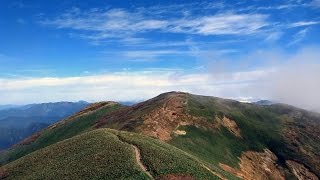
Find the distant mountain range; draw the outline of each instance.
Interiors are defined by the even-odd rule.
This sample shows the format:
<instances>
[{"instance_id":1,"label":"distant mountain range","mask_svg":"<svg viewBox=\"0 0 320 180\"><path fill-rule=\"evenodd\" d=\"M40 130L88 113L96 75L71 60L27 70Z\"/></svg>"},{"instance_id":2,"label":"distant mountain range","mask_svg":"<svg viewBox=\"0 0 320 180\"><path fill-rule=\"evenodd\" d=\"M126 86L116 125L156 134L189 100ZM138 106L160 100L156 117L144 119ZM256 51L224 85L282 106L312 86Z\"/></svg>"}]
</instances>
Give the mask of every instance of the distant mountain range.
<instances>
[{"instance_id":1,"label":"distant mountain range","mask_svg":"<svg viewBox=\"0 0 320 180\"><path fill-rule=\"evenodd\" d=\"M23 105L0 105L0 110L9 109L9 108L13 108L18 107Z\"/></svg>"},{"instance_id":2,"label":"distant mountain range","mask_svg":"<svg viewBox=\"0 0 320 180\"><path fill-rule=\"evenodd\" d=\"M143 179L177 180L188 179L230 179L267 180L302 179L318 180L320 175L320 114L308 111L284 104L260 105L253 103L243 103L233 100L207 96L203 96L180 92L170 92L131 106L126 106L116 102L105 102L93 103L75 114L55 123L25 139L7 150L0 153L0 178L15 179Z\"/></svg>"},{"instance_id":3,"label":"distant mountain range","mask_svg":"<svg viewBox=\"0 0 320 180\"><path fill-rule=\"evenodd\" d=\"M16 143L47 126L57 121L67 117L84 108L89 104L83 100L78 102L61 102L49 103L35 104L31 104L20 106L16 106L12 105L2 106L2 110L0 110L0 150L7 148Z\"/></svg>"},{"instance_id":4,"label":"distant mountain range","mask_svg":"<svg viewBox=\"0 0 320 180\"><path fill-rule=\"evenodd\" d=\"M253 102L253 104L262 105L269 105L276 104L276 103L269 100L258 100L260 101Z\"/></svg>"}]
</instances>

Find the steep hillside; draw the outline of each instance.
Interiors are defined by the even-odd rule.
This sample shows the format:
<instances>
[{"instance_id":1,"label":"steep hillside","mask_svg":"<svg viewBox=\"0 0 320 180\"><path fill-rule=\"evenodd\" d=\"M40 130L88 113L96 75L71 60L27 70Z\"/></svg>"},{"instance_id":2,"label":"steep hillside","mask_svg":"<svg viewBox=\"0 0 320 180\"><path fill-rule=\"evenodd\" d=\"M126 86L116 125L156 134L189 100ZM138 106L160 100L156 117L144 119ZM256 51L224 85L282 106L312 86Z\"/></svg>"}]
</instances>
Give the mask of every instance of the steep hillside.
<instances>
[{"instance_id":1,"label":"steep hillside","mask_svg":"<svg viewBox=\"0 0 320 180\"><path fill-rule=\"evenodd\" d=\"M222 178L233 179L237 178L248 179L317 179L320 175L320 115L290 106L282 104L264 105L259 105L212 97L195 95L179 92L168 92L146 101L132 106L123 106L111 102L93 105L92 110L88 109L50 127L39 134L32 136L3 154L0 160L3 164L14 160L36 150L87 131L93 130L97 128L108 128L147 135L155 138L178 148L191 156L213 174ZM135 142L131 141L130 136L122 137L120 132L119 138L135 145L143 152L143 145L139 145L139 139L144 143L143 138L137 138ZM161 166L162 161L152 166ZM150 160L144 159L146 164ZM157 172L150 171L150 173L156 174Z\"/></svg>"},{"instance_id":2,"label":"steep hillside","mask_svg":"<svg viewBox=\"0 0 320 180\"><path fill-rule=\"evenodd\" d=\"M61 119L71 115L84 108L89 104L83 101L77 102L58 102L54 103L32 104L8 108L0 110L0 150L5 149L29 136L47 126Z\"/></svg>"},{"instance_id":3,"label":"steep hillside","mask_svg":"<svg viewBox=\"0 0 320 180\"><path fill-rule=\"evenodd\" d=\"M189 155L174 147L157 140L147 137L132 133L115 131L116 130L99 129L70 138L34 152L18 160L1 167L0 171L3 178L10 179L52 179L53 176L56 179L146 179L167 179L171 177L177 178L198 179L219 179Z\"/></svg>"},{"instance_id":4,"label":"steep hillside","mask_svg":"<svg viewBox=\"0 0 320 180\"><path fill-rule=\"evenodd\" d=\"M102 117L112 111L121 107L121 105L117 103L111 102L101 102L92 104L81 111L65 119L60 121L37 133L36 133L20 142L16 145L6 151L0 152L0 163L3 164L12 161L29 153L57 142L74 136L86 131L90 130L95 123Z\"/></svg>"},{"instance_id":5,"label":"steep hillside","mask_svg":"<svg viewBox=\"0 0 320 180\"><path fill-rule=\"evenodd\" d=\"M320 141L319 135L320 127L320 115L300 109L285 105L279 104L264 106L247 103L241 103L237 101L212 97L192 95L186 93L173 92L160 95L152 99L142 103L115 111L103 117L96 125L96 127L106 127L137 132L163 140L195 156L208 163L213 169L217 166L239 177L244 177L249 180L250 177L242 175L251 168L256 168L251 171L257 171L264 176L270 176L268 169L273 169L278 172L273 179L289 178L294 176L294 172L288 165L288 161L293 161L299 164L311 173L320 176L320 157L319 153ZM257 166L253 166L259 161L272 161L267 169ZM252 161L244 161L248 156L257 157ZM242 170L245 172L239 173L234 173Z\"/></svg>"}]
</instances>

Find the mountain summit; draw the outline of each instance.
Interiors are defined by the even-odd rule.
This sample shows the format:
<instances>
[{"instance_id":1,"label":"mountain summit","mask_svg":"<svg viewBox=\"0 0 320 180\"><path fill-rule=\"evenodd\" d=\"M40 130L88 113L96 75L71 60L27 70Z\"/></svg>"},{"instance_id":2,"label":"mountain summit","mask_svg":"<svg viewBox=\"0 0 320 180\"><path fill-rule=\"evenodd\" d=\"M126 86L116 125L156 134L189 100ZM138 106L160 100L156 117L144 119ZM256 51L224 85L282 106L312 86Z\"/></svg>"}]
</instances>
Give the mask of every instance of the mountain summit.
<instances>
[{"instance_id":1,"label":"mountain summit","mask_svg":"<svg viewBox=\"0 0 320 180\"><path fill-rule=\"evenodd\" d=\"M137 179L289 179L317 179L320 175L320 114L315 113L283 104L273 104L265 106L214 97L195 95L182 92L168 92L146 101L130 106L125 106L115 102L101 102L92 104L83 110L48 127L40 132L33 135L1 154L0 159L1 165L0 176L10 179L16 179L24 177L47 179L51 177L120 179L130 178Z\"/></svg>"}]
</instances>

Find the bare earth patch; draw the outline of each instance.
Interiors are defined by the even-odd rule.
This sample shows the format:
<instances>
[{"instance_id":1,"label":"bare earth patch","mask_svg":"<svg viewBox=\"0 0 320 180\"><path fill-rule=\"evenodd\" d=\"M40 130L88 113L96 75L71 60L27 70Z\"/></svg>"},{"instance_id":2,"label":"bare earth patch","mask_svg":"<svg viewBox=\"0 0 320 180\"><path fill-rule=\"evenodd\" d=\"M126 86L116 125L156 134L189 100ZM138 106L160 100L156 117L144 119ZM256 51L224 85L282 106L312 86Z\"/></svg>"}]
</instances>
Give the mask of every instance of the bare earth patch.
<instances>
[{"instance_id":1,"label":"bare earth patch","mask_svg":"<svg viewBox=\"0 0 320 180\"><path fill-rule=\"evenodd\" d=\"M141 132L146 135L158 138L161 140L166 141L170 140L172 138L171 135L173 133L181 133L178 135L185 135L183 131L177 131L176 129L180 126L193 125L198 127L202 127L206 129L210 129L215 128L214 124L208 122L205 118L197 117L191 115L186 112L186 108L187 102L186 93L172 93L174 94L169 94L165 97L164 102L160 107L156 108L149 113L145 114L142 118L144 121L140 128L139 126Z\"/></svg>"},{"instance_id":2,"label":"bare earth patch","mask_svg":"<svg viewBox=\"0 0 320 180\"><path fill-rule=\"evenodd\" d=\"M202 167L203 167L209 171L209 172L218 177L222 180L228 180L220 174L214 171L213 171L209 168L203 164L202 163Z\"/></svg>"},{"instance_id":3,"label":"bare earth patch","mask_svg":"<svg viewBox=\"0 0 320 180\"><path fill-rule=\"evenodd\" d=\"M28 137L17 144L13 146L22 145L28 145L35 141L39 136L40 138L41 132L38 132Z\"/></svg>"},{"instance_id":4,"label":"bare earth patch","mask_svg":"<svg viewBox=\"0 0 320 180\"><path fill-rule=\"evenodd\" d=\"M294 161L290 160L287 160L286 163L287 165L293 173L297 178L299 180L319 180L317 176L311 172L303 165Z\"/></svg>"},{"instance_id":5,"label":"bare earth patch","mask_svg":"<svg viewBox=\"0 0 320 180\"><path fill-rule=\"evenodd\" d=\"M223 118L218 118L217 116L216 120L218 124L218 126L222 126L225 127L233 134L237 137L242 138L240 129L237 125L235 121L228 118L224 116Z\"/></svg>"},{"instance_id":6,"label":"bare earth patch","mask_svg":"<svg viewBox=\"0 0 320 180\"><path fill-rule=\"evenodd\" d=\"M186 135L188 133L186 131L182 130L178 130L174 131L174 134L179 135Z\"/></svg>"},{"instance_id":7,"label":"bare earth patch","mask_svg":"<svg viewBox=\"0 0 320 180\"><path fill-rule=\"evenodd\" d=\"M140 167L149 177L149 178L154 179L150 173L148 172L147 167L143 164L141 160L141 156L139 148L136 146L131 144L132 147L134 148L136 160L137 163Z\"/></svg>"},{"instance_id":8,"label":"bare earth patch","mask_svg":"<svg viewBox=\"0 0 320 180\"><path fill-rule=\"evenodd\" d=\"M94 127L97 128L106 127L121 130L133 130L141 133L148 136L155 137L163 141L168 141L172 138L171 135L181 126L193 125L197 127L201 127L205 129L216 129L216 125L210 122L206 119L201 117L197 117L193 116L186 112L187 100L187 94L182 92L168 92L170 93L163 94L147 101L140 103L130 107L125 107L111 113L101 119L96 123Z\"/></svg>"},{"instance_id":9,"label":"bare earth patch","mask_svg":"<svg viewBox=\"0 0 320 180\"><path fill-rule=\"evenodd\" d=\"M192 177L187 175L181 175L173 174L169 174L171 175L166 175L159 178L159 180L196 180Z\"/></svg>"},{"instance_id":10,"label":"bare earth patch","mask_svg":"<svg viewBox=\"0 0 320 180\"><path fill-rule=\"evenodd\" d=\"M5 169L1 168L0 169L0 179L4 179L9 176L9 174Z\"/></svg>"},{"instance_id":11,"label":"bare earth patch","mask_svg":"<svg viewBox=\"0 0 320 180\"><path fill-rule=\"evenodd\" d=\"M236 169L233 168L227 165L220 163L219 166L226 171L231 173L239 177L240 178L248 180L284 180L285 178L284 172L282 168L281 168L276 164L277 158L270 150L266 149L265 148L264 152L257 152L249 151L245 152L241 155L240 162L240 170Z\"/></svg>"}]
</instances>

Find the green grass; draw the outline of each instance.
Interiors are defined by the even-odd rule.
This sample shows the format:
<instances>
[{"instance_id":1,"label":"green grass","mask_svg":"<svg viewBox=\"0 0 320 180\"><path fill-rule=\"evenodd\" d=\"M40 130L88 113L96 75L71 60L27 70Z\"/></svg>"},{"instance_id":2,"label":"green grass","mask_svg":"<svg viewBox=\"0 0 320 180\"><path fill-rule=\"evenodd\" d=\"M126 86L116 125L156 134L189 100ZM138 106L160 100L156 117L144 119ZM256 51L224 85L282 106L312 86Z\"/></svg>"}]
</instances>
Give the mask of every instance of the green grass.
<instances>
[{"instance_id":1,"label":"green grass","mask_svg":"<svg viewBox=\"0 0 320 180\"><path fill-rule=\"evenodd\" d=\"M242 138L238 138L223 127L217 129L213 129L191 126L182 126L178 128L187 132L187 135L174 136L168 144L155 139L139 135L134 133L112 130L108 130L108 132L118 136L126 145L133 144L137 146L141 151L142 159L144 163L148 168L153 176L157 178L167 174L174 174L189 175L199 179L216 179L216 177L198 164L205 164L213 170L223 175L229 179L236 179L235 177L221 170L218 165L220 162L235 168L239 167L239 158L242 153L249 150L256 151L261 151L265 148L270 149L279 159L278 163L284 167L284 160L293 159L303 163L316 174L320 168L318 157L320 146L317 140L319 132L319 116L281 105L269 106L261 106L216 98L210 97L191 95L187 95L187 112L192 115L198 117L204 117L208 122L215 123L215 116L221 117L225 116L235 121L237 125L240 129ZM113 107L106 107L94 112L67 122L67 123L52 130L43 131L42 135L32 144L25 146L18 146L12 149L0 157L0 163L12 161L20 157L19 161L24 158L22 156L60 141L91 130L96 121L106 114L118 108L119 106ZM139 117L149 112L160 104L165 102L163 96L159 96L156 100L150 101L132 110L133 117L139 119ZM296 150L292 150L293 145L286 142L284 129L290 127L297 131L299 141ZM138 124L133 124L131 129L125 129L129 131L136 131ZM298 148L304 148L308 154L302 154ZM113 122L107 127L116 127L118 122Z\"/></svg>"},{"instance_id":2,"label":"green grass","mask_svg":"<svg viewBox=\"0 0 320 180\"><path fill-rule=\"evenodd\" d=\"M55 143L60 141L74 136L86 131L92 130L92 126L102 117L108 113L117 109L122 106L118 104L115 105L103 107L93 112L81 116L73 119L67 120L65 124L58 125L55 129L46 129L41 132L41 136L32 143L28 145L19 145L12 148L2 154L0 158L0 164L4 164L10 162L19 158L27 154Z\"/></svg>"},{"instance_id":3,"label":"green grass","mask_svg":"<svg viewBox=\"0 0 320 180\"><path fill-rule=\"evenodd\" d=\"M179 127L187 132L187 135L183 136L177 136L172 139L170 143L194 155L211 164L217 165L220 162L233 167L238 167L239 158L242 152L250 150L257 151L262 151L265 147L280 153L283 149L283 140L281 137L281 122L277 115L263 107L257 106L250 104L240 103L236 101L202 96L188 95L187 98L188 101L187 108L188 113L194 116L206 118L209 122L214 122L216 116L220 117L225 116L235 121L241 131L242 138L237 138L226 129L225 128L206 130L192 126Z\"/></svg>"},{"instance_id":4,"label":"green grass","mask_svg":"<svg viewBox=\"0 0 320 180\"><path fill-rule=\"evenodd\" d=\"M100 130L91 131L72 138L57 143L29 154L15 161L10 163L3 167L9 174L8 179L148 179L148 177L140 168L136 163L134 151L130 145L119 140L119 138L105 129L98 129Z\"/></svg>"},{"instance_id":5,"label":"green grass","mask_svg":"<svg viewBox=\"0 0 320 180\"><path fill-rule=\"evenodd\" d=\"M164 175L169 174L189 175L195 178L200 179L219 179L201 166L199 161L195 159L181 150L175 147L163 142L156 139L132 133L121 131L118 135L122 140L135 145L141 150L142 159L148 169L150 169L151 173L154 177L160 177Z\"/></svg>"},{"instance_id":6,"label":"green grass","mask_svg":"<svg viewBox=\"0 0 320 180\"><path fill-rule=\"evenodd\" d=\"M177 136L172 139L169 143L185 151L198 157L202 160L211 164L216 165L220 162L229 165L233 167L238 167L238 159L243 151L250 149L243 141L236 138L226 129L222 128L221 132L215 132L208 130L206 130L192 126L183 126L178 129L188 132L186 135Z\"/></svg>"},{"instance_id":7,"label":"green grass","mask_svg":"<svg viewBox=\"0 0 320 180\"><path fill-rule=\"evenodd\" d=\"M145 172L143 172L136 162L134 150L130 144L136 145L140 150L142 161L156 180L166 175L186 175L198 179L220 179L201 166L201 164L196 159L175 147L156 139L133 133L101 128L103 129L94 130L59 142L31 153L2 167L9 175L8 179L149 179Z\"/></svg>"}]
</instances>

